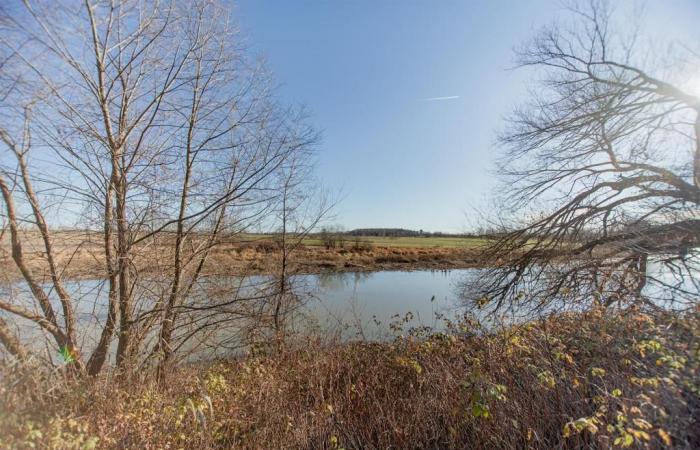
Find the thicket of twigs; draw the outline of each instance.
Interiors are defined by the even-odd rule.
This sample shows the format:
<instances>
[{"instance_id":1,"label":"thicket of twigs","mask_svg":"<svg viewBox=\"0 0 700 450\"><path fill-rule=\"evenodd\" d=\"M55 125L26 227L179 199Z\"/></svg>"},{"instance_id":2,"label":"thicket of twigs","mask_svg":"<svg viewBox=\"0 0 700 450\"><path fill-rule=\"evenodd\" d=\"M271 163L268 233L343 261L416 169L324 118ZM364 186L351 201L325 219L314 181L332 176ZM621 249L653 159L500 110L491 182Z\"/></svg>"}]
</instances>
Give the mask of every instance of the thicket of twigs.
<instances>
[{"instance_id":1,"label":"thicket of twigs","mask_svg":"<svg viewBox=\"0 0 700 450\"><path fill-rule=\"evenodd\" d=\"M563 315L496 333L484 334L469 321L452 324L445 333L410 332L392 342L322 345L310 340L284 350L259 348L240 360L177 369L164 385L100 378L89 382L50 376L25 368L5 367L0 402L0 448L110 449L251 448L367 449L447 448L551 449L626 448L698 448L700 444L700 311L682 314L647 314L634 309L614 314L602 311Z\"/></svg>"}]
</instances>

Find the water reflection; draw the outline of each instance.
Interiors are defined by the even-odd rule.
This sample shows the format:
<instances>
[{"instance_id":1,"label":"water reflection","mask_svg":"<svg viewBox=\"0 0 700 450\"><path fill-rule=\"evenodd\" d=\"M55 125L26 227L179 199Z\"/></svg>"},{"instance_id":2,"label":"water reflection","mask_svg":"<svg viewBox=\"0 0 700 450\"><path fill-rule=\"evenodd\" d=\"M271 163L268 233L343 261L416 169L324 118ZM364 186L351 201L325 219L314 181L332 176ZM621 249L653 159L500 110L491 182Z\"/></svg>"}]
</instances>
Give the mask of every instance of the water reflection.
<instances>
[{"instance_id":1,"label":"water reflection","mask_svg":"<svg viewBox=\"0 0 700 450\"><path fill-rule=\"evenodd\" d=\"M440 330L444 325L444 319L453 319L463 314L466 309L460 301L457 287L460 282L470 277L480 277L480 269L457 270L355 272L292 276L289 285L293 291L284 307L285 314L289 314L288 329L291 333L329 335L343 340L364 339L385 339L392 336L391 323L400 321L405 329L425 326ZM185 347L193 352L192 358L222 357L237 351L248 342L256 339L264 341L270 334L260 334L259 322L269 321L269 312L274 306L275 296L268 294L275 291L278 281L271 277L255 276L251 277L203 277L188 299L188 313L194 319L191 325L181 329L182 336L205 325L213 324L212 328L205 328L201 338L194 339ZM87 354L94 345L106 319L107 307L107 290L105 280L82 280L65 283L74 301L80 326L83 351ZM134 295L138 310L149 311L160 298L165 298L169 285L151 280L139 285ZM0 315L7 318L25 342L34 342L45 348L45 342L34 324L0 311ZM25 283L0 286L2 299L36 308ZM698 293L698 279L685 280L688 289ZM573 307L565 301L547 311ZM507 322L528 311L513 311ZM56 294L50 293L58 313L60 309ZM476 311L482 320L486 311ZM212 302L216 303L216 310L209 310ZM153 340L153 336L146 333L146 339ZM223 316L226 322L219 322Z\"/></svg>"},{"instance_id":2,"label":"water reflection","mask_svg":"<svg viewBox=\"0 0 700 450\"><path fill-rule=\"evenodd\" d=\"M471 269L448 271L389 271L368 273L364 272L329 274L314 276L317 284L315 294L316 300L309 303L308 307L314 319L328 332L334 332L344 339L380 339L388 337L391 333L389 324L411 312L411 319L405 321L405 328L424 326L440 328L442 324L437 315L453 316L460 310L455 288L456 283Z\"/></svg>"},{"instance_id":3,"label":"water reflection","mask_svg":"<svg viewBox=\"0 0 700 450\"><path fill-rule=\"evenodd\" d=\"M310 275L299 275L291 278L290 285L294 292L293 301L286 305L287 311L293 318L289 322L290 331L297 333L323 333L345 339L380 339L388 337L390 321L409 312L414 316L405 326L440 326L435 316L454 310L458 303L453 285L465 274L465 270L454 271L370 272L329 273ZM209 277L201 279L188 301L189 313L198 318L197 326L209 320L218 320L206 307L213 301L218 302L217 314L230 315L232 322L207 336L207 342L196 344L206 349L203 353L218 356L237 350L254 332L252 323L268 311L273 298L266 298L266 290L275 287L275 278L261 276L247 277ZM66 287L73 299L80 330L83 352L88 353L94 346L107 316L107 288L105 279L67 281ZM149 311L157 301L167 295L168 284L153 280L139 284L134 292L136 311ZM0 295L16 303L31 307L36 306L24 282L0 286ZM24 342L40 342L44 345L41 333L33 323L0 312L11 321ZM58 299L54 292L49 292L57 313L61 311ZM146 340L152 340L153 336L146 331Z\"/></svg>"},{"instance_id":4,"label":"water reflection","mask_svg":"<svg viewBox=\"0 0 700 450\"><path fill-rule=\"evenodd\" d=\"M373 272L329 272L308 276L306 277L315 278L317 287L323 290L334 290L345 289L349 287L356 289L359 284L372 278L375 273Z\"/></svg>"}]
</instances>

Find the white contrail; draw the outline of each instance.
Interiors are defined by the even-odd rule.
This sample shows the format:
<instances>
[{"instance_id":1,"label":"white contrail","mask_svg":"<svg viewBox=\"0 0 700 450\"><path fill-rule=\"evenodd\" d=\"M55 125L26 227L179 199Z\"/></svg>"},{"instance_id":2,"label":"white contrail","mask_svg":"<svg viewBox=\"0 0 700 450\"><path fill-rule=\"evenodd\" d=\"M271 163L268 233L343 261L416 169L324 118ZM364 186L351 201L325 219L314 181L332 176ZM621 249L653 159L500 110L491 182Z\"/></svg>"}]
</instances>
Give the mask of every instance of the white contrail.
<instances>
[{"instance_id":1,"label":"white contrail","mask_svg":"<svg viewBox=\"0 0 700 450\"><path fill-rule=\"evenodd\" d=\"M441 97L437 97L425 98L424 101L434 101L451 100L460 98L460 96L445 96Z\"/></svg>"}]
</instances>

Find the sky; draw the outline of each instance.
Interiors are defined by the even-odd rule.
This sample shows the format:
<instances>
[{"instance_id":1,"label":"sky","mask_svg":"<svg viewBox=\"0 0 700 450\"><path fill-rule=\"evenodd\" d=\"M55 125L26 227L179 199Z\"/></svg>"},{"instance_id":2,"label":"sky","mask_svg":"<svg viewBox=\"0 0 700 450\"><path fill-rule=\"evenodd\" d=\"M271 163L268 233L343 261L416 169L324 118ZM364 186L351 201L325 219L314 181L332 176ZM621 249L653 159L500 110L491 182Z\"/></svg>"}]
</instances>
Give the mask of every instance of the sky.
<instances>
[{"instance_id":1,"label":"sky","mask_svg":"<svg viewBox=\"0 0 700 450\"><path fill-rule=\"evenodd\" d=\"M398 227L429 231L466 232L473 226L477 210L483 210L496 186L493 162L498 150L494 140L505 116L526 97L526 88L532 74L514 69L514 49L562 13L562 2L550 0L509 1L327 0L237 0L234 16L250 49L264 56L278 84L278 94L285 103L305 105L310 110L310 122L323 134L318 149L317 175L325 187L338 194L339 202L332 221L348 229L371 227ZM651 32L700 41L700 0L659 0L646 2L647 26Z\"/></svg>"}]
</instances>

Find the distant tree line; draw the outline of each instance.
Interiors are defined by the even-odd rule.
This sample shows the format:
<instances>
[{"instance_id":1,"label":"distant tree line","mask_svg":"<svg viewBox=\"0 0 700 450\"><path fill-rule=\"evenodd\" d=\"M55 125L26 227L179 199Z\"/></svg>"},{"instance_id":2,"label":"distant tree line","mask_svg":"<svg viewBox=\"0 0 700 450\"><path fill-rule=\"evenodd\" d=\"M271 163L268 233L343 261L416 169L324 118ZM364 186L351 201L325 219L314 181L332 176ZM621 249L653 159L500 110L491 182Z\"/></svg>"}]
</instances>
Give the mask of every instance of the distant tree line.
<instances>
[{"instance_id":1,"label":"distant tree line","mask_svg":"<svg viewBox=\"0 0 700 450\"><path fill-rule=\"evenodd\" d=\"M359 229L355 229L344 233L351 236L365 236L388 237L429 237L433 236L438 237L461 237L472 236L468 234L454 234L439 232L427 232L423 230L413 230L401 228L363 228Z\"/></svg>"}]
</instances>

